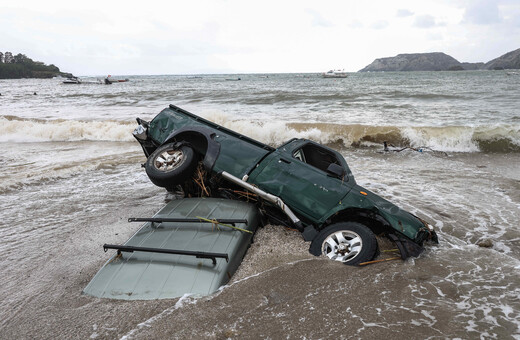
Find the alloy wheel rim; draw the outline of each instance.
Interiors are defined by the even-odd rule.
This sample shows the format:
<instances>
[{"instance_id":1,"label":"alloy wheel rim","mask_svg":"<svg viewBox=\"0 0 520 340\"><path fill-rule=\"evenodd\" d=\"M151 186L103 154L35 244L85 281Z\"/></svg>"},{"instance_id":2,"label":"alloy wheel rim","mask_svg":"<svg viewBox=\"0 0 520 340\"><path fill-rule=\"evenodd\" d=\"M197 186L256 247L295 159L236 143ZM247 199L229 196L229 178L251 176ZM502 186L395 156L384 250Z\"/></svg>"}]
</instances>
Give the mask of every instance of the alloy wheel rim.
<instances>
[{"instance_id":1,"label":"alloy wheel rim","mask_svg":"<svg viewBox=\"0 0 520 340\"><path fill-rule=\"evenodd\" d=\"M346 262L353 260L361 252L362 246L362 239L357 233L347 230L341 230L331 234L323 241L322 248L322 253L330 259L335 261Z\"/></svg>"},{"instance_id":2,"label":"alloy wheel rim","mask_svg":"<svg viewBox=\"0 0 520 340\"><path fill-rule=\"evenodd\" d=\"M165 150L158 155L155 159L154 162L155 167L160 171L166 172L171 171L175 169L181 165L184 159L184 153L179 148L174 150Z\"/></svg>"}]
</instances>

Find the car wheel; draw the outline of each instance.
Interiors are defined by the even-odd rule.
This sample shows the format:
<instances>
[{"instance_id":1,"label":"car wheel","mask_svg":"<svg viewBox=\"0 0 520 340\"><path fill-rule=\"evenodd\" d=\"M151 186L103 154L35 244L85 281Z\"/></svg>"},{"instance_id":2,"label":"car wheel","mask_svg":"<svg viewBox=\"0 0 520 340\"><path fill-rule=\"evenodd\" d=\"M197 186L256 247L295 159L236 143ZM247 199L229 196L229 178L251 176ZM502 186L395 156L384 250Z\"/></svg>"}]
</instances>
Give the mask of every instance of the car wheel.
<instances>
[{"instance_id":1,"label":"car wheel","mask_svg":"<svg viewBox=\"0 0 520 340\"><path fill-rule=\"evenodd\" d=\"M323 255L327 256L329 259L341 262L348 265L357 265L360 263L372 260L376 254L377 250L377 241L375 235L369 228L362 224L357 222L343 222L331 225L321 230L311 243L310 248L310 252L316 256Z\"/></svg>"},{"instance_id":2,"label":"car wheel","mask_svg":"<svg viewBox=\"0 0 520 340\"><path fill-rule=\"evenodd\" d=\"M161 146L154 151L148 158L145 164L146 173L152 182L159 187L172 188L177 185L181 184L193 174L197 161L196 155L193 149L187 145L183 145L178 147L173 143L169 143Z\"/></svg>"}]
</instances>

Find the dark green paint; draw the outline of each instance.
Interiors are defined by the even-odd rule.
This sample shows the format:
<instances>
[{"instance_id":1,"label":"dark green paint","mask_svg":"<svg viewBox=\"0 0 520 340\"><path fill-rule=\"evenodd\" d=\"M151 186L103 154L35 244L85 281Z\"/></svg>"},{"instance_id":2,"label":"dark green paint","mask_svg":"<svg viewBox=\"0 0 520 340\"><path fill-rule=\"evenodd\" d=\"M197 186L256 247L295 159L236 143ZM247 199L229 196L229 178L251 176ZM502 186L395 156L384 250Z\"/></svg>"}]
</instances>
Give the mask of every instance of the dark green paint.
<instances>
[{"instance_id":1,"label":"dark green paint","mask_svg":"<svg viewBox=\"0 0 520 340\"><path fill-rule=\"evenodd\" d=\"M429 229L421 220L375 194L357 185L345 159L336 151L311 141L303 139L292 139L276 149L213 123L170 104L170 107L162 111L150 124L148 133L156 145L168 142L170 136L180 129L190 128L194 129L203 128L210 131L214 142L220 143L220 151L212 171L218 173L225 171L239 178L249 175L247 182L255 185L265 191L281 198L306 225L319 229L323 228L334 215L348 209L362 210L379 216L396 231L421 244L423 240L418 237L420 231ZM320 149L336 158L338 163L344 170L344 176L340 178L333 177L325 171L304 162L295 157L295 152L308 145ZM368 195L361 195L361 190Z\"/></svg>"}]
</instances>

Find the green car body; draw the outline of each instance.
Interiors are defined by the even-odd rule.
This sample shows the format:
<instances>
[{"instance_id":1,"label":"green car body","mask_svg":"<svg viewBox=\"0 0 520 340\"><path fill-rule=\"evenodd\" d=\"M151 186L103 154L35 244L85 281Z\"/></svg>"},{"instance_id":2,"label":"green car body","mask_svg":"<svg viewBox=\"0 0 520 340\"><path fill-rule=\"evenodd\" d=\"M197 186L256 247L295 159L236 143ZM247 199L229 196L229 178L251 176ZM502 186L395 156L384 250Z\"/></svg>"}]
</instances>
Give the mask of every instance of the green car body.
<instances>
[{"instance_id":1,"label":"green car body","mask_svg":"<svg viewBox=\"0 0 520 340\"><path fill-rule=\"evenodd\" d=\"M359 222L368 226L376 234L385 233L397 242L403 257L416 256L423 250L422 246L424 241L430 240L437 242L437 235L427 223L357 184L347 163L339 152L307 139L292 139L277 148L269 146L197 116L173 105L160 112L150 123L139 120L140 126L133 134L141 144L146 157L150 156L159 146L174 142L179 143L187 143L194 149L201 160L205 170L214 176L230 174L229 178L234 177L235 183L241 182L244 186L248 184L282 200L284 205L278 206L288 207L297 218L292 218L292 222L298 221L296 228L301 231L305 240L312 241L326 226L343 221Z\"/></svg>"}]
</instances>

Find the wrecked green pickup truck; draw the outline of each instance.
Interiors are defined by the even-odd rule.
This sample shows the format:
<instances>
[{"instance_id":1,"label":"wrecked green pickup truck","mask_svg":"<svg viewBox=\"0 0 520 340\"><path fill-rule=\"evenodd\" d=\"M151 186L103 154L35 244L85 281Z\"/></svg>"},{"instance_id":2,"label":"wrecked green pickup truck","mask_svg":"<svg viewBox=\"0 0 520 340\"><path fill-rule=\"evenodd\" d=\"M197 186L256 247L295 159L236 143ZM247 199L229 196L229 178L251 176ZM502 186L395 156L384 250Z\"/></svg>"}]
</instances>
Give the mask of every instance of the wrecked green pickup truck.
<instances>
[{"instance_id":1,"label":"wrecked green pickup truck","mask_svg":"<svg viewBox=\"0 0 520 340\"><path fill-rule=\"evenodd\" d=\"M346 264L354 265L371 260L378 254L378 246L375 235L383 234L395 242L399 248L402 257L417 256L424 250L423 243L429 240L437 242L437 236L432 227L419 218L401 209L357 184L344 158L336 151L307 139L291 139L276 149L209 121L171 104L149 122L137 118L138 125L133 134L140 143L147 159L144 165L147 174L153 183L170 191L181 192L183 197L221 197L255 202L271 223L280 224L299 230L305 241L311 241L310 252L316 256L323 255Z\"/></svg>"}]
</instances>

